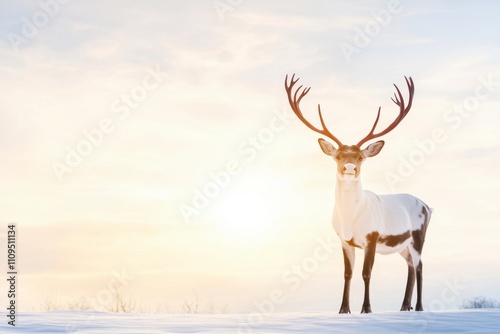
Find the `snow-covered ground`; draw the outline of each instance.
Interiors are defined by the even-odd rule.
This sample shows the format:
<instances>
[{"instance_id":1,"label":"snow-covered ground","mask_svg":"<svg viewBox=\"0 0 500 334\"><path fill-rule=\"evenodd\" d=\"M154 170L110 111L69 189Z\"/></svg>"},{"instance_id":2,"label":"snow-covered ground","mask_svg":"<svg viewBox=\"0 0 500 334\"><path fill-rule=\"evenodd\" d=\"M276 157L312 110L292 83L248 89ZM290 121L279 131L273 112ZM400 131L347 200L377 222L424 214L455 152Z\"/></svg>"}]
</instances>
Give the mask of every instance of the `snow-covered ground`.
<instances>
[{"instance_id":1,"label":"snow-covered ground","mask_svg":"<svg viewBox=\"0 0 500 334\"><path fill-rule=\"evenodd\" d=\"M264 317L259 314L227 314L223 315L205 314L120 314L85 311L64 311L21 313L17 315L15 328L6 325L5 314L3 314L4 322L0 327L0 333L139 333L143 334L154 333L326 333L500 333L500 310L458 310L456 311L424 312L388 312L382 313L341 315L330 312L290 313L278 313Z\"/></svg>"}]
</instances>

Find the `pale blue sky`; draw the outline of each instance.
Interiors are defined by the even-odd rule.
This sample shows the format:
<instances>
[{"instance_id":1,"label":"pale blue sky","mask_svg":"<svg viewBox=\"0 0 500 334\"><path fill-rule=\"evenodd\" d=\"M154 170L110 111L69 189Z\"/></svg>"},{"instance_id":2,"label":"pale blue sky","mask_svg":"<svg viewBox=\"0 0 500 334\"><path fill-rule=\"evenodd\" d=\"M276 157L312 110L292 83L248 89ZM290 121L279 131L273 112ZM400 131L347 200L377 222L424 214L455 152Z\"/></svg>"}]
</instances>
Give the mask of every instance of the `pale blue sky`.
<instances>
[{"instance_id":1,"label":"pale blue sky","mask_svg":"<svg viewBox=\"0 0 500 334\"><path fill-rule=\"evenodd\" d=\"M398 109L390 100L396 83L406 97L405 76L413 76L416 88L414 106L405 121L387 137L382 153L364 166L363 187L379 193L409 192L425 200L435 211L424 250L426 307L435 309L448 283L457 279L467 288L443 306L453 308L468 296L481 294L500 299L498 245L500 211L498 206L499 186L500 44L498 38L500 5L494 1L389 2L385 1L244 1L221 14L213 6L227 1L73 1L43 9L37 0L0 3L0 149L3 171L0 175L0 221L19 223L23 280L23 307L37 307L46 294L59 294L62 300L96 295L113 271L126 270L134 279L126 292L145 302L168 301L174 306L195 293L218 305L228 304L233 311L253 311L255 300L265 299L274 288L289 289L282 275L312 255L319 237L330 237L338 243L330 224L334 195L334 164L318 149L317 136L290 115L283 84L285 74L298 73L303 84L313 87L301 105L312 122L316 122L316 105L320 103L330 129L345 143L355 143L370 130L378 106L382 106L381 127L391 121ZM290 292L279 310L337 310L340 303L343 267L339 248L296 290ZM376 310L398 310L403 295L406 271L404 261L398 256L376 258L372 308ZM228 165L237 167L228 184L218 188L218 194L186 222L182 212ZM69 173L54 172L54 164L65 165L69 149L76 150L96 128L108 130ZM406 160L421 157L421 144L430 140L436 130L442 139L409 174L391 183L387 173L397 176ZM353 284L353 310L361 306L361 274L358 266ZM347 44L359 49L347 60L341 49ZM359 33L367 29L375 29L361 47ZM26 27L37 22L36 33ZM22 41L16 48L12 40Z\"/></svg>"}]
</instances>

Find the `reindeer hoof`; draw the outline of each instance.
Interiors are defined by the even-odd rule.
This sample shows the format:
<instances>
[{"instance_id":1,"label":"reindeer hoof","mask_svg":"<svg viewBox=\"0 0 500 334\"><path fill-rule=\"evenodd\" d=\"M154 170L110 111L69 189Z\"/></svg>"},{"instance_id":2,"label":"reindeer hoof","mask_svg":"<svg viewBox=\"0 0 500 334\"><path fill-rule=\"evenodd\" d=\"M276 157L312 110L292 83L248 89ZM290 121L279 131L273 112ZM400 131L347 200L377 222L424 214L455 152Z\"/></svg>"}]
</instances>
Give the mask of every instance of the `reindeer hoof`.
<instances>
[{"instance_id":1,"label":"reindeer hoof","mask_svg":"<svg viewBox=\"0 0 500 334\"><path fill-rule=\"evenodd\" d=\"M361 311L362 315L364 313L372 313L371 306L369 305L365 306L363 306Z\"/></svg>"},{"instance_id":2,"label":"reindeer hoof","mask_svg":"<svg viewBox=\"0 0 500 334\"><path fill-rule=\"evenodd\" d=\"M409 306L403 305L400 310L401 311L409 311L413 310L413 307Z\"/></svg>"},{"instance_id":3,"label":"reindeer hoof","mask_svg":"<svg viewBox=\"0 0 500 334\"><path fill-rule=\"evenodd\" d=\"M339 310L339 314L350 314L351 312L350 313L350 308L348 307L341 307L340 312Z\"/></svg>"}]
</instances>

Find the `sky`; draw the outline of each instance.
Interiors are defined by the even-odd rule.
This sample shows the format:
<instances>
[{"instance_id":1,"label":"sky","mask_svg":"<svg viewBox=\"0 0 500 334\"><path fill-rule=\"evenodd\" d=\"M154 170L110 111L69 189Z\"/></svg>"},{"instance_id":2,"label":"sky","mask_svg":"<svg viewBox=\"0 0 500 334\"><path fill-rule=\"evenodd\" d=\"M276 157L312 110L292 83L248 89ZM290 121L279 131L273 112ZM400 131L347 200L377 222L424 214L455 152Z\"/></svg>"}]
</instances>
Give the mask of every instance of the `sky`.
<instances>
[{"instance_id":1,"label":"sky","mask_svg":"<svg viewBox=\"0 0 500 334\"><path fill-rule=\"evenodd\" d=\"M500 43L498 39L500 4L494 1L442 1L438 2L396 1L215 1L84 1L41 0L0 3L0 155L3 161L0 176L0 235L4 244L9 223L15 223L18 229L19 305L24 310L41 310L49 299L64 303L85 298L101 309L113 286L142 305L167 305L170 311L180 311L186 301L200 300L200 308L252 314L271 302L275 311L338 310L344 281L341 245L331 226L336 170L334 162L322 153L317 142L319 135L306 128L291 112L284 87L285 75L297 74L302 85L313 87L300 106L311 123L319 124L316 109L319 102L329 129L345 143L354 144L367 134L381 106L380 128L391 123L399 110L390 99L398 85L406 99L405 75L414 78L415 96L411 112L395 130L383 137L386 143L381 153L363 165L362 187L378 193L411 193L434 209L424 249L424 309L454 309L466 298L482 294L500 300L499 205ZM372 277L372 310L399 310L406 281L406 264L399 255L377 256ZM361 308L363 285L361 277L362 252L358 250L350 303L354 312Z\"/></svg>"}]
</instances>

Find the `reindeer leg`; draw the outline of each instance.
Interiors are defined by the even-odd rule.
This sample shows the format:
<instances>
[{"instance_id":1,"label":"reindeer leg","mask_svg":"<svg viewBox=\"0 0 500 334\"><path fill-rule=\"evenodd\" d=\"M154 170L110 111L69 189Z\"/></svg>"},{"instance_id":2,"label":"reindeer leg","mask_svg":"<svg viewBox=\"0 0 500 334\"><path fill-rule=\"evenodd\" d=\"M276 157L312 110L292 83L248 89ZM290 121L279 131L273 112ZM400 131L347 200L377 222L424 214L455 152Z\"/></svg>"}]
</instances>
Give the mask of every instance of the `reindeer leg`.
<instances>
[{"instance_id":1,"label":"reindeer leg","mask_svg":"<svg viewBox=\"0 0 500 334\"><path fill-rule=\"evenodd\" d=\"M417 233L421 231L414 231L413 237L414 241L413 245L410 248L411 255L413 259L413 263L416 269L417 296L417 300L415 308L416 311L423 311L422 300L422 293L423 277L422 273L423 269L423 265L421 259L421 254L423 246L423 237L421 233Z\"/></svg>"},{"instance_id":2,"label":"reindeer leg","mask_svg":"<svg viewBox=\"0 0 500 334\"><path fill-rule=\"evenodd\" d=\"M344 275L344 284L343 297L341 307L339 313L351 313L350 310L349 300L350 294L350 284L352 276L354 266L355 256L355 252L354 247L350 246L346 242L342 241L342 246L344 261L344 268L345 266Z\"/></svg>"},{"instance_id":3,"label":"reindeer leg","mask_svg":"<svg viewBox=\"0 0 500 334\"><path fill-rule=\"evenodd\" d=\"M362 273L365 286L364 302L362 306L361 313L372 313L371 308L369 294L369 289L372 267L373 267L376 249L377 243L379 237L379 233L375 232L371 232L367 237L367 245L365 248L365 254L364 258L363 271Z\"/></svg>"},{"instance_id":4,"label":"reindeer leg","mask_svg":"<svg viewBox=\"0 0 500 334\"><path fill-rule=\"evenodd\" d=\"M412 256L408 248L405 248L400 254L406 260L408 267L408 276L405 294L401 308L401 311L409 311L412 309L411 304L412 295L415 282L415 268Z\"/></svg>"},{"instance_id":5,"label":"reindeer leg","mask_svg":"<svg viewBox=\"0 0 500 334\"><path fill-rule=\"evenodd\" d=\"M427 226L429 222L430 218L430 213L428 207L424 206L422 208L422 213L425 217L424 223L421 229L412 231L413 243L409 249L413 259L413 263L416 269L417 295L417 300L415 310L418 311L423 311L422 300L423 271L423 265L421 260L421 256L423 248Z\"/></svg>"},{"instance_id":6,"label":"reindeer leg","mask_svg":"<svg viewBox=\"0 0 500 334\"><path fill-rule=\"evenodd\" d=\"M426 232L431 218L432 211L426 204L422 203L421 214L423 217L423 223L420 229L412 231L413 242L412 246L413 246L410 250L413 258L413 262L416 268L417 294L417 302L415 307L416 311L423 311L422 300L423 270L423 265L421 260L421 256L425 239Z\"/></svg>"},{"instance_id":7,"label":"reindeer leg","mask_svg":"<svg viewBox=\"0 0 500 334\"><path fill-rule=\"evenodd\" d=\"M422 273L423 265L421 260L420 259L416 269L417 283L417 296L416 311L423 311L422 300L422 290L423 278Z\"/></svg>"}]
</instances>

